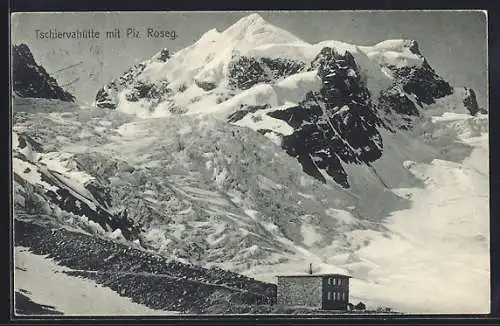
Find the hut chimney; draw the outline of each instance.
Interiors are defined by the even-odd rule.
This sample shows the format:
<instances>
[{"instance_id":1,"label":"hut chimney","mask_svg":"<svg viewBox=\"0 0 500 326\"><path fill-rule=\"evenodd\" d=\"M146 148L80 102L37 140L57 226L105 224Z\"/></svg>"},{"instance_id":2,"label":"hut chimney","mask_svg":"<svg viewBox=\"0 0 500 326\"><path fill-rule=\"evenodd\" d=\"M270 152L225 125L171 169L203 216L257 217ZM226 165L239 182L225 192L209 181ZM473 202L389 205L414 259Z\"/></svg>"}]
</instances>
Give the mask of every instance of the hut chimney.
<instances>
[{"instance_id":1,"label":"hut chimney","mask_svg":"<svg viewBox=\"0 0 500 326\"><path fill-rule=\"evenodd\" d=\"M312 263L310 263L309 266L309 274L310 274L314 273L312 271Z\"/></svg>"}]
</instances>

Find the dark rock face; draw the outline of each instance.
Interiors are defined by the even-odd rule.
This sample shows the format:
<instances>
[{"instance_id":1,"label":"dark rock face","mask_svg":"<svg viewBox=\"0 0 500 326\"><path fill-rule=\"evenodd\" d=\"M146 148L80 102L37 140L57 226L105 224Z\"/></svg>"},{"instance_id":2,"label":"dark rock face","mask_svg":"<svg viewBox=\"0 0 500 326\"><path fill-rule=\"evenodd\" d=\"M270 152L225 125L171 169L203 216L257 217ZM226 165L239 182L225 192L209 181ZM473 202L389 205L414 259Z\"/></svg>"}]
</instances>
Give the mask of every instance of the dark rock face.
<instances>
[{"instance_id":1,"label":"dark rock face","mask_svg":"<svg viewBox=\"0 0 500 326\"><path fill-rule=\"evenodd\" d=\"M476 115L480 110L480 109L477 102L476 95L473 89L469 88L465 88L466 94L466 96L463 101L464 106L468 109L471 115Z\"/></svg>"},{"instance_id":2,"label":"dark rock face","mask_svg":"<svg viewBox=\"0 0 500 326\"><path fill-rule=\"evenodd\" d=\"M102 205L95 205L95 208L83 201L69 188L64 186L57 178L54 174L42 174L42 179L45 181L55 185L59 188L57 191L47 191L45 194L50 201L54 203L63 210L81 216L85 215L89 219L99 224L104 230L111 231L118 229L122 231L123 236L128 240L134 240L137 238L140 231L140 226L136 225L132 220L128 218L126 211L121 212L116 214L112 214L106 210ZM99 199L105 199L105 195Z\"/></svg>"},{"instance_id":3,"label":"dark rock face","mask_svg":"<svg viewBox=\"0 0 500 326\"><path fill-rule=\"evenodd\" d=\"M326 180L320 170L324 171L343 187L349 187L346 173L342 166L341 161L348 163L368 163L374 161L382 155L382 139L376 127L380 122L372 110L370 95L360 75L353 56L349 53L342 55L330 48L324 48L311 65L311 69L318 69L318 76L322 79L323 86L319 92L309 92L304 100L298 106L267 113L271 117L284 120L294 128L294 133L283 137L282 147L286 150L288 154L297 158L306 173L326 183Z\"/></svg>"},{"instance_id":4,"label":"dark rock face","mask_svg":"<svg viewBox=\"0 0 500 326\"><path fill-rule=\"evenodd\" d=\"M132 67L121 76L119 78L112 81L104 87L99 90L96 95L96 106L101 108L116 109L117 103L115 96L118 92L128 86L137 82L137 78L141 72L145 69L146 65L141 63ZM133 99L134 94L128 96Z\"/></svg>"},{"instance_id":5,"label":"dark rock face","mask_svg":"<svg viewBox=\"0 0 500 326\"><path fill-rule=\"evenodd\" d=\"M251 113L268 108L269 106L270 105L252 106L245 106L241 105L243 106L238 110L233 113L228 117L228 121L231 122L236 122L240 120L244 117L249 113Z\"/></svg>"},{"instance_id":6,"label":"dark rock face","mask_svg":"<svg viewBox=\"0 0 500 326\"><path fill-rule=\"evenodd\" d=\"M209 91L214 89L218 86L214 83L197 80L195 80L195 84L202 89L206 91Z\"/></svg>"},{"instance_id":7,"label":"dark rock face","mask_svg":"<svg viewBox=\"0 0 500 326\"><path fill-rule=\"evenodd\" d=\"M60 87L57 82L56 79L50 76L43 67L37 64L29 48L26 44L21 44L12 46L12 64L13 90L18 96L23 97L43 98L50 99L56 99L69 102L74 102L75 100L74 96Z\"/></svg>"},{"instance_id":8,"label":"dark rock face","mask_svg":"<svg viewBox=\"0 0 500 326\"><path fill-rule=\"evenodd\" d=\"M414 102L411 101L407 95L400 93L396 88L390 88L390 89L383 91L380 96L379 99L378 107L382 109L387 113L391 112L395 112L401 115L414 116L419 116L420 113Z\"/></svg>"},{"instance_id":9,"label":"dark rock face","mask_svg":"<svg viewBox=\"0 0 500 326\"><path fill-rule=\"evenodd\" d=\"M92 195L96 200L96 201L104 207L110 207L110 203L112 202L111 194L110 193L109 188L100 182L94 179L93 179L84 184L85 189L87 189Z\"/></svg>"},{"instance_id":10,"label":"dark rock face","mask_svg":"<svg viewBox=\"0 0 500 326\"><path fill-rule=\"evenodd\" d=\"M116 109L116 104L112 98L111 98L109 93L107 92L105 88L102 88L98 90L96 97L96 105L101 108L112 109Z\"/></svg>"},{"instance_id":11,"label":"dark rock face","mask_svg":"<svg viewBox=\"0 0 500 326\"><path fill-rule=\"evenodd\" d=\"M400 68L393 66L387 66L392 73L394 80L393 85L379 94L377 100L377 110L382 114L381 118L387 123L383 125L388 129L392 130L390 126L400 129L410 129L414 126L412 117L420 117L424 104L429 105L435 103L435 100L453 94L453 89L449 83L439 76L426 60L421 53L417 42L413 40L408 40L405 46L413 53L423 58L423 62L421 66L407 66ZM413 100L408 96L414 96Z\"/></svg>"},{"instance_id":12,"label":"dark rock face","mask_svg":"<svg viewBox=\"0 0 500 326\"><path fill-rule=\"evenodd\" d=\"M420 117L423 105L435 103L436 99L452 94L454 89L435 72L424 58L422 66L409 66L401 68L387 66L394 76L393 85L379 94L370 94L364 76L359 70L353 56L348 52L343 55L326 46L311 63L308 70L317 70L323 85L319 92L309 92L298 106L272 111L266 114L274 118L283 120L295 130L291 135L282 136L282 146L288 154L297 158L306 173L324 182L326 176L322 170L336 182L344 187L349 187L347 175L341 163L369 164L381 157L383 148L382 138L377 128L381 127L393 131L397 129L410 129L416 118ZM239 57L229 65L230 86L239 89L247 89L261 82L269 83L278 78L299 72L304 69L304 64L288 61L274 61L262 58ZM237 122L248 114L268 107L244 106L227 118L229 122ZM411 52L423 58L417 42L410 40L404 45ZM472 94L467 101L474 112L474 102ZM274 131L260 128L259 133L266 134ZM376 103L371 101L376 96Z\"/></svg>"},{"instance_id":13,"label":"dark rock face","mask_svg":"<svg viewBox=\"0 0 500 326\"><path fill-rule=\"evenodd\" d=\"M246 90L259 83L263 82L267 83L278 80L299 72L306 67L304 63L287 59L257 58L241 56L229 63L228 67L229 87L235 89Z\"/></svg>"},{"instance_id":14,"label":"dark rock face","mask_svg":"<svg viewBox=\"0 0 500 326\"><path fill-rule=\"evenodd\" d=\"M160 61L165 62L169 59L170 59L171 55L168 49L164 48L165 49L162 49L157 59Z\"/></svg>"},{"instance_id":15,"label":"dark rock face","mask_svg":"<svg viewBox=\"0 0 500 326\"><path fill-rule=\"evenodd\" d=\"M24 209L27 213L38 214L44 213L41 207L43 203L50 203L54 204L64 211L80 216L85 216L90 220L98 224L105 230L112 231L120 229L124 237L128 240L133 240L137 239L142 225L129 218L126 210L113 213L108 210L111 200L109 192L103 185L96 181L90 182L84 186L93 194L98 193L98 198L87 198L65 183L65 179L60 173L39 167L37 171L41 176L41 180L55 187L57 189L44 191L38 188L34 188L15 173L14 174L15 180L27 189L31 189L25 194ZM17 154L14 156L24 161L24 158L21 154Z\"/></svg>"},{"instance_id":16,"label":"dark rock face","mask_svg":"<svg viewBox=\"0 0 500 326\"><path fill-rule=\"evenodd\" d=\"M133 66L119 77L100 89L96 95L96 103L97 107L111 109L116 109L118 102L116 97L118 93L125 89L129 89L125 95L126 101L135 102L144 99L150 102L150 110L154 110L159 103L166 100L173 92L169 87L169 80L164 79L154 82L148 82L138 79L139 75L143 72L146 67L146 63L140 63ZM172 54L167 48L161 50L159 54L153 59L161 62L165 62L169 60Z\"/></svg>"},{"instance_id":17,"label":"dark rock face","mask_svg":"<svg viewBox=\"0 0 500 326\"><path fill-rule=\"evenodd\" d=\"M21 289L19 293L17 290L15 293L15 308L16 314L21 315L63 315L62 312L56 310L55 307L48 305L40 304L31 300L30 298L22 293L21 292L25 292L30 293Z\"/></svg>"},{"instance_id":18,"label":"dark rock face","mask_svg":"<svg viewBox=\"0 0 500 326\"><path fill-rule=\"evenodd\" d=\"M277 80L282 79L297 73L301 71L305 68L305 63L288 59L280 58L268 58L262 57L261 62L271 71L272 79Z\"/></svg>"},{"instance_id":19,"label":"dark rock face","mask_svg":"<svg viewBox=\"0 0 500 326\"><path fill-rule=\"evenodd\" d=\"M233 88L245 90L250 88L256 84L262 82L269 81L269 76L266 76L265 72L263 68L255 58L249 57L242 57L237 60L230 63L228 68L229 74L229 86Z\"/></svg>"},{"instance_id":20,"label":"dark rock face","mask_svg":"<svg viewBox=\"0 0 500 326\"><path fill-rule=\"evenodd\" d=\"M441 98L445 96L453 94L453 88L445 80L438 76L432 67L431 67L425 59L421 67L413 67L409 66L401 68L389 67L392 71L396 80L394 85L398 86L408 94L415 94L417 97L419 102L429 105L435 103L435 99Z\"/></svg>"},{"instance_id":21,"label":"dark rock face","mask_svg":"<svg viewBox=\"0 0 500 326\"><path fill-rule=\"evenodd\" d=\"M411 129L413 125L413 121L412 117L420 117L421 115L419 108L406 94L400 92L400 91L397 87L393 87L381 92L378 98L377 109L379 113L379 117L384 121L384 127L390 131L394 131L392 127L399 129L407 130ZM394 117L400 117L395 119Z\"/></svg>"},{"instance_id":22,"label":"dark rock face","mask_svg":"<svg viewBox=\"0 0 500 326\"><path fill-rule=\"evenodd\" d=\"M33 138L26 134L20 134L18 135L18 139L19 145L17 146L21 149L22 149L29 145L31 148L38 152L42 152L43 150L43 146L38 142L33 139Z\"/></svg>"},{"instance_id":23,"label":"dark rock face","mask_svg":"<svg viewBox=\"0 0 500 326\"><path fill-rule=\"evenodd\" d=\"M267 134L268 133L273 132L272 130L268 129L259 129L256 131L263 135Z\"/></svg>"},{"instance_id":24,"label":"dark rock face","mask_svg":"<svg viewBox=\"0 0 500 326\"><path fill-rule=\"evenodd\" d=\"M277 110L267 113L271 117L285 121L294 129L293 134L282 136L282 146L289 155L297 158L306 173L323 182L327 182L322 170L336 182L344 187L349 187L347 175L340 162L361 164L376 161L382 154L382 139L377 129L382 123L372 110L371 96L359 71L353 56L348 51L343 56L333 49L325 47L311 63L309 70L317 70L323 85L319 92L310 92L306 94L305 99L296 106L281 110ZM245 59L246 67L253 67L253 77L241 83L237 83L238 87L264 81L264 71L254 58L254 61ZM228 117L228 122L236 122L248 114L269 107L265 105L261 106L243 107ZM295 73L303 68L301 65L281 70L286 73ZM262 129L260 133L265 134L273 131ZM280 67L291 67L290 65L280 65Z\"/></svg>"},{"instance_id":25,"label":"dark rock face","mask_svg":"<svg viewBox=\"0 0 500 326\"><path fill-rule=\"evenodd\" d=\"M171 92L168 88L168 82L164 80L154 84L152 83L147 83L143 81L138 80L133 84L133 88L129 92L124 95L128 101L135 102L139 101L141 99L146 99L150 100L153 104L157 104L166 98L167 95Z\"/></svg>"},{"instance_id":26,"label":"dark rock face","mask_svg":"<svg viewBox=\"0 0 500 326\"><path fill-rule=\"evenodd\" d=\"M417 55L422 56L422 54L419 48L419 43L414 40L407 40L407 42L405 45L409 50L412 53Z\"/></svg>"}]
</instances>

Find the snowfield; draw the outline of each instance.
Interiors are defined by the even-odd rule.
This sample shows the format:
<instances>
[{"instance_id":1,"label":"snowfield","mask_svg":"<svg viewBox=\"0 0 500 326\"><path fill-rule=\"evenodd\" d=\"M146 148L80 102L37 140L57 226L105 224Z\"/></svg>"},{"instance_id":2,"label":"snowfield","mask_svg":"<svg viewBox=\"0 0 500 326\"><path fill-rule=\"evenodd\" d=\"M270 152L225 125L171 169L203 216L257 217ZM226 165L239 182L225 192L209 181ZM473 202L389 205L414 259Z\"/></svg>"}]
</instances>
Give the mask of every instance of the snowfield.
<instances>
[{"instance_id":1,"label":"snowfield","mask_svg":"<svg viewBox=\"0 0 500 326\"><path fill-rule=\"evenodd\" d=\"M23 292L34 302L52 306L66 316L84 316L121 315L126 316L149 315L167 315L178 314L174 311L171 312L151 309L133 302L128 297L123 297L110 289L89 280L67 275L62 272L70 269L55 264L51 259L30 253L27 248L15 247L15 261L14 290Z\"/></svg>"},{"instance_id":2,"label":"snowfield","mask_svg":"<svg viewBox=\"0 0 500 326\"><path fill-rule=\"evenodd\" d=\"M410 170L413 174L425 181L426 186L422 188L396 189L392 191L412 199L412 208L393 212L386 222L391 234L388 238L379 235L370 239L370 244L353 254L361 261L347 265L362 279L375 281L376 285L363 282L357 279L352 279L352 293L361 298L383 302L399 311L411 311L417 313L488 313L490 295L489 272L489 211L488 169L478 171L475 167L484 162L484 156L474 163L475 152L462 164L434 159L430 164L411 164ZM488 145L487 136L481 136L476 151L484 153ZM467 303L465 297L474 299Z\"/></svg>"}]
</instances>

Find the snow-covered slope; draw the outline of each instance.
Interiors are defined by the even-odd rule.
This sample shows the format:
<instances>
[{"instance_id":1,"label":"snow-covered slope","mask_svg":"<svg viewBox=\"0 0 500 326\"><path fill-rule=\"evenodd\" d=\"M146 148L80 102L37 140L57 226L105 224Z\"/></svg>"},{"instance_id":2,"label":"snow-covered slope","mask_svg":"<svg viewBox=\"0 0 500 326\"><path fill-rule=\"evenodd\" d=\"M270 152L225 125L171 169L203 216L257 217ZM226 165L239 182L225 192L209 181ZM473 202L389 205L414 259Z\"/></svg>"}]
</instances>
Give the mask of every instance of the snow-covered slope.
<instances>
[{"instance_id":1,"label":"snow-covered slope","mask_svg":"<svg viewBox=\"0 0 500 326\"><path fill-rule=\"evenodd\" d=\"M471 117L465 114L447 114L433 119L435 129L428 137L442 139L451 135L456 135L457 146L446 148L446 159L435 159L425 163L420 159L403 163L410 173L425 183L422 187L398 187L390 190L403 198L408 198L412 203L409 208L395 211L383 223L389 228L388 237L372 232L354 231L347 236L359 242L366 241L366 245L347 258L349 269L358 276L352 283L352 291L364 301L382 302L401 311L412 311L416 313L487 313L489 309L490 288L489 280L489 188L487 118L483 116ZM457 160L457 152L469 146L473 148L464 160ZM463 297L474 297L472 301L464 302Z\"/></svg>"},{"instance_id":2,"label":"snow-covered slope","mask_svg":"<svg viewBox=\"0 0 500 326\"><path fill-rule=\"evenodd\" d=\"M388 40L367 48L330 40L311 45L270 24L257 15L250 15L224 31L209 30L198 42L174 54L165 49L98 91L95 108L82 109L39 100L16 99L14 110L14 168L17 211L32 214L41 210L45 219L113 237L122 235L128 241L166 256L205 266L216 265L273 283L275 274L305 271L311 261L316 271L350 273L353 277L352 298L375 305L387 305L404 312L483 312L488 310L488 179L487 162L488 116L478 109L472 89L453 87L437 75L413 40ZM474 291L475 301L461 299L466 291ZM460 278L445 274L460 269Z\"/></svg>"},{"instance_id":3,"label":"snow-covered slope","mask_svg":"<svg viewBox=\"0 0 500 326\"><path fill-rule=\"evenodd\" d=\"M29 252L27 248L15 247L15 281L14 290L23 293L35 303L41 302L68 316L86 316L90 315L99 316L119 315L123 316L152 315L168 315L177 314L176 311L153 310L133 302L129 298L121 296L117 293L92 281L66 275L62 272L70 270L54 263L50 258L39 256Z\"/></svg>"}]
</instances>

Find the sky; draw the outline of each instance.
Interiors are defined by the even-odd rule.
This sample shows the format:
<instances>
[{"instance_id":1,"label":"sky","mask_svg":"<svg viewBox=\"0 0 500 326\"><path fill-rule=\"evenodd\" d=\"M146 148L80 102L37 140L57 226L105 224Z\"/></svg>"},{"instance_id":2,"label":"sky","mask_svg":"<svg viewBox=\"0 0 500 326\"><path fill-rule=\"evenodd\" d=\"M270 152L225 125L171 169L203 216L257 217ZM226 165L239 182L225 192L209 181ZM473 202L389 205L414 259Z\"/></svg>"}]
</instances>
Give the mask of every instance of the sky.
<instances>
[{"instance_id":1,"label":"sky","mask_svg":"<svg viewBox=\"0 0 500 326\"><path fill-rule=\"evenodd\" d=\"M241 12L118 12L72 13L20 13L12 16L11 35L13 44L25 43L30 47L36 60L68 90L74 93L81 101L92 102L98 89L127 70L130 66L149 58L163 48L177 51L195 42L207 31L213 28L222 31L249 13ZM286 30L310 43L328 40L336 40L359 45L372 45L387 39L414 39L419 43L421 51L438 74L455 86L465 86L473 88L477 94L479 105L485 107L487 102L487 16L481 11L290 11L257 12L268 22ZM103 33L119 28L122 36L118 39L97 39L75 40L53 40L37 38L36 30L43 31L55 30L65 32L91 29ZM123 37L127 28L134 28L144 34L147 28L171 32L175 31L176 39L146 38L137 39Z\"/></svg>"}]
</instances>

